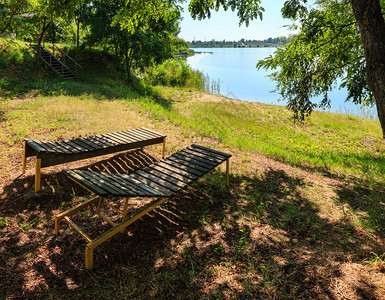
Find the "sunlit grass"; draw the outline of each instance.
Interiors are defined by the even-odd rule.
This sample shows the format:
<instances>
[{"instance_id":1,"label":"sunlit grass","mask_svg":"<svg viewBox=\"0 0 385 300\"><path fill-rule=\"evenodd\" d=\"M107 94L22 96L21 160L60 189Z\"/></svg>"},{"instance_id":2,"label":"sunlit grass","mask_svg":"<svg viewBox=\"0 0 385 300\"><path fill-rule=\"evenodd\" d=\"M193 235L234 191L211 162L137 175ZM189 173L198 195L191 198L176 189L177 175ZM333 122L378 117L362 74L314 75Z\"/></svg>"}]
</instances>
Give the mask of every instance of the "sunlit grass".
<instances>
[{"instance_id":1,"label":"sunlit grass","mask_svg":"<svg viewBox=\"0 0 385 300\"><path fill-rule=\"evenodd\" d=\"M292 121L292 114L283 107L270 105L225 100L218 102L210 102L188 101L188 91L183 95L170 92L170 88L157 88L158 93L178 100L170 108L166 108L157 102L150 99L141 103L154 119L168 119L172 122L196 131L203 136L209 136L215 138L228 147L233 147L267 155L295 166L311 168L330 173L343 177L353 175L382 181L385 173L385 160L384 156L385 144L381 137L381 130L377 120L371 120L340 114L321 112L314 112L311 118L302 123Z\"/></svg>"}]
</instances>

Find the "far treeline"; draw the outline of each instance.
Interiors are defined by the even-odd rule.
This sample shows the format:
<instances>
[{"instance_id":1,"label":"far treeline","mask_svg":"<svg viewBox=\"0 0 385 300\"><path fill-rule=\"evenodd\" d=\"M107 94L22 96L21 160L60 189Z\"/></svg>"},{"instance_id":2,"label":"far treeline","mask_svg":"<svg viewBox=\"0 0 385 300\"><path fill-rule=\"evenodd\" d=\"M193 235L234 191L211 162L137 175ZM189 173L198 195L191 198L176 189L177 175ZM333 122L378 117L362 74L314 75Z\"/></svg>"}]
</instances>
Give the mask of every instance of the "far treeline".
<instances>
[{"instance_id":1,"label":"far treeline","mask_svg":"<svg viewBox=\"0 0 385 300\"><path fill-rule=\"evenodd\" d=\"M264 40L248 40L242 39L238 41L227 41L225 40L221 41L217 41L213 40L209 41L193 40L195 41L188 42L189 48L229 48L248 47L252 48L259 47L279 47L286 44L291 40L287 37L281 37L273 38L269 38Z\"/></svg>"}]
</instances>

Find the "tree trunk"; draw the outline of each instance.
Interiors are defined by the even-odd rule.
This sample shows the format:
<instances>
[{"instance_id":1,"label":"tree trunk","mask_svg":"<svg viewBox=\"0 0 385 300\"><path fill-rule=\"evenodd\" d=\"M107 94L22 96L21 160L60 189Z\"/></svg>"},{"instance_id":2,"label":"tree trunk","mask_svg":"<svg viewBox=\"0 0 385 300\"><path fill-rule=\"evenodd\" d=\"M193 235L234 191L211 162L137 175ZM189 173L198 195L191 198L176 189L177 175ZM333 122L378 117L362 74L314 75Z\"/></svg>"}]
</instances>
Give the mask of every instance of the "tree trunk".
<instances>
[{"instance_id":1,"label":"tree trunk","mask_svg":"<svg viewBox=\"0 0 385 300\"><path fill-rule=\"evenodd\" d=\"M79 41L80 25L80 16L79 19L77 21L77 37L76 41L77 49L79 49Z\"/></svg>"},{"instance_id":2,"label":"tree trunk","mask_svg":"<svg viewBox=\"0 0 385 300\"><path fill-rule=\"evenodd\" d=\"M37 64L41 54L41 44L43 40L45 32L47 28L51 23L50 21L47 25L46 22L46 17L44 17L43 20L43 25L40 34L37 46L36 60L35 62L37 67Z\"/></svg>"},{"instance_id":3,"label":"tree trunk","mask_svg":"<svg viewBox=\"0 0 385 300\"><path fill-rule=\"evenodd\" d=\"M126 64L127 82L130 84L132 84L131 68L132 62L132 48L128 48L127 46L125 53L126 60Z\"/></svg>"},{"instance_id":4,"label":"tree trunk","mask_svg":"<svg viewBox=\"0 0 385 300\"><path fill-rule=\"evenodd\" d=\"M381 11L380 0L350 0L357 22L363 44L365 55L367 71L368 81L369 86L373 94L376 103L377 111L382 130L383 136L385 139L385 22Z\"/></svg>"}]
</instances>

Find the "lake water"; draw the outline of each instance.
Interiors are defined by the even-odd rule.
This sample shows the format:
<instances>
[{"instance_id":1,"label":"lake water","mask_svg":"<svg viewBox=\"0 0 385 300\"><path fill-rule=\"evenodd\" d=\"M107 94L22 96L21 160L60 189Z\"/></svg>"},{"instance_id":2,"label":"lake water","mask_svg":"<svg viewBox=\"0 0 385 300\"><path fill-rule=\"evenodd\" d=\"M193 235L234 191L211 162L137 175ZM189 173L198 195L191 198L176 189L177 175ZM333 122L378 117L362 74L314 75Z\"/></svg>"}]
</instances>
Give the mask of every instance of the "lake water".
<instances>
[{"instance_id":1,"label":"lake water","mask_svg":"<svg viewBox=\"0 0 385 300\"><path fill-rule=\"evenodd\" d=\"M209 76L210 80L220 83L220 94L233 99L272 104L285 105L285 101L278 101L281 96L277 93L271 93L275 88L275 83L265 76L270 72L263 70L257 70L256 65L258 61L268 56L273 54L276 48L195 48L196 54L187 58L187 62L193 69L198 70ZM371 118L376 118L376 112L374 108L366 108L362 109L350 102L345 102L347 91L336 89L329 94L331 100L331 109L327 111L349 114Z\"/></svg>"}]
</instances>

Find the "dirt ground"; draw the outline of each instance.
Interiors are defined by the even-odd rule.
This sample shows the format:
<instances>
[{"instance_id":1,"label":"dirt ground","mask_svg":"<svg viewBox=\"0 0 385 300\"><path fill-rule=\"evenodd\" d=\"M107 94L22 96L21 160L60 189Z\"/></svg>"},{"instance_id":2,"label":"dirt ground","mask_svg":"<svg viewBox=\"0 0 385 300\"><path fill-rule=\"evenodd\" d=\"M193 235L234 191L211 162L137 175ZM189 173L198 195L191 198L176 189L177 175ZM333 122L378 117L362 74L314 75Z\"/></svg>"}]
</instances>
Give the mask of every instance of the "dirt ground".
<instances>
[{"instance_id":1,"label":"dirt ground","mask_svg":"<svg viewBox=\"0 0 385 300\"><path fill-rule=\"evenodd\" d=\"M96 249L94 255L95 271L87 271L84 266L85 240L63 222L60 234L54 235L54 216L88 197L90 193L65 177L61 170L68 168L78 168L115 173L129 173L160 158L161 146L154 146L131 152L101 157L43 169L41 192L34 194L33 159L29 159L27 174L21 175L21 161L22 145L14 145L19 151L6 162L14 167L9 173L0 175L0 215L2 223L0 230L0 299L77 299L81 298L102 299L120 298L125 299L171 298L184 299L221 298L260 299L385 299L384 230L367 230L358 224L371 212L365 210L364 202L370 198L370 191L325 175L292 167L264 156L226 148L212 139L196 135L169 124L162 127L146 119L134 125L146 124L149 128L168 135L166 151L170 154L192 143L197 143L232 154L230 190L225 189L224 166L206 176L133 224L127 229ZM74 221L86 230L93 237L108 229L108 225L94 216L92 208L73 217ZM122 200L109 199L117 204Z\"/></svg>"}]
</instances>

